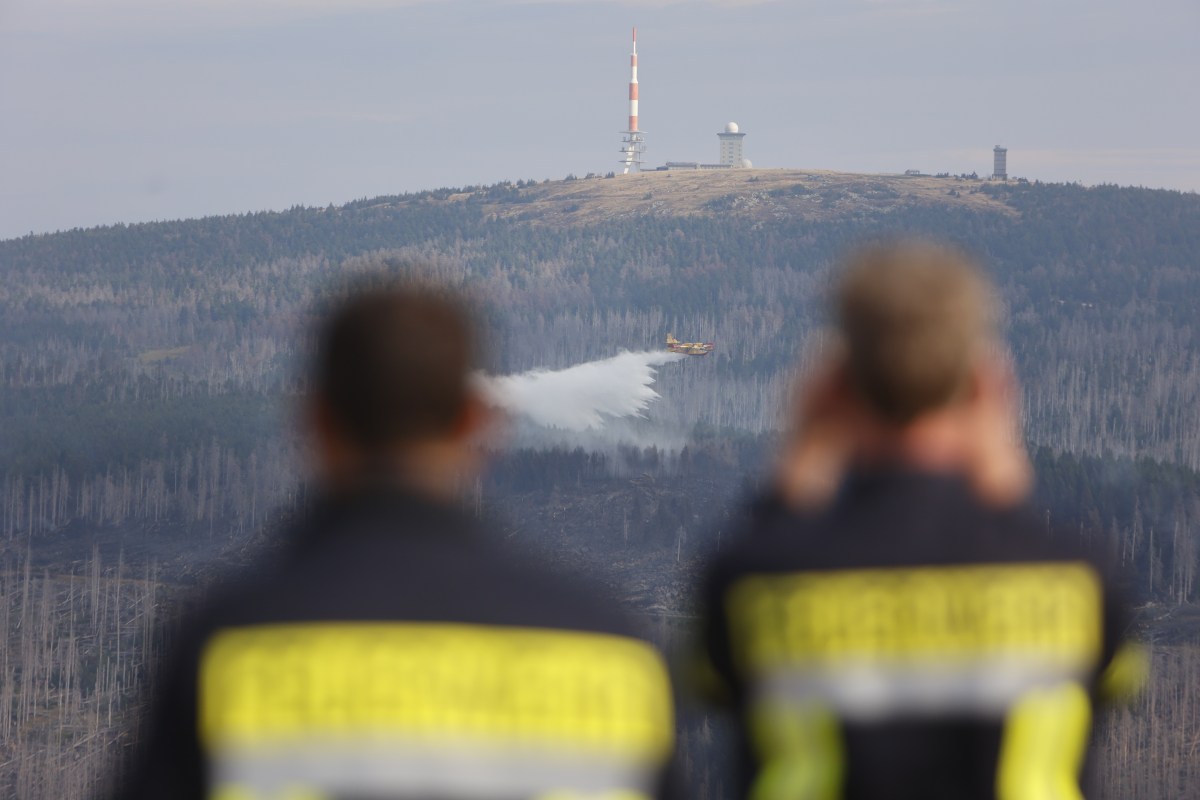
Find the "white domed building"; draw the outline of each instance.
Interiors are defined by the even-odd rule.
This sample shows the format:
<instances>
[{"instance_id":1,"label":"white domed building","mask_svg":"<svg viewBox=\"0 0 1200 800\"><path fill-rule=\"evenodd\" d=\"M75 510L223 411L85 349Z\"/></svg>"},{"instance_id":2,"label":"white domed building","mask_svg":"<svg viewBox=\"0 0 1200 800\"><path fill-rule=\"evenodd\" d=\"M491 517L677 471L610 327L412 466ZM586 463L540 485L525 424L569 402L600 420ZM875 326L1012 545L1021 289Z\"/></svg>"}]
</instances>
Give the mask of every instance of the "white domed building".
<instances>
[{"instance_id":1,"label":"white domed building","mask_svg":"<svg viewBox=\"0 0 1200 800\"><path fill-rule=\"evenodd\" d=\"M737 123L732 121L726 124L724 131L717 134L720 141L720 150L719 165L734 168L750 168L751 162L743 157L743 139L746 134L741 132Z\"/></svg>"}]
</instances>

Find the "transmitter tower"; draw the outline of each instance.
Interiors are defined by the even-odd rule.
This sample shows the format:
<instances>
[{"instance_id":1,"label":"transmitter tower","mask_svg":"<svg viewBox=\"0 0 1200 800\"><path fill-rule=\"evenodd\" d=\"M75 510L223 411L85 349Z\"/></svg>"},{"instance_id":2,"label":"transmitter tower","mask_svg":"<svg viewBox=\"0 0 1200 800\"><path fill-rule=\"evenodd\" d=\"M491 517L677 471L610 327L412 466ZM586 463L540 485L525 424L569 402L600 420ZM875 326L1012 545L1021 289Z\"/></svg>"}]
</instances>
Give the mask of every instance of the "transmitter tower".
<instances>
[{"instance_id":1,"label":"transmitter tower","mask_svg":"<svg viewBox=\"0 0 1200 800\"><path fill-rule=\"evenodd\" d=\"M638 91L636 26L632 32L633 45L631 55L631 76L629 84L629 102L628 127L623 133L622 146L620 150L622 157L619 162L623 167L623 174L627 174L633 171L640 171L643 161L642 157L645 150L643 133L639 128L638 105Z\"/></svg>"}]
</instances>

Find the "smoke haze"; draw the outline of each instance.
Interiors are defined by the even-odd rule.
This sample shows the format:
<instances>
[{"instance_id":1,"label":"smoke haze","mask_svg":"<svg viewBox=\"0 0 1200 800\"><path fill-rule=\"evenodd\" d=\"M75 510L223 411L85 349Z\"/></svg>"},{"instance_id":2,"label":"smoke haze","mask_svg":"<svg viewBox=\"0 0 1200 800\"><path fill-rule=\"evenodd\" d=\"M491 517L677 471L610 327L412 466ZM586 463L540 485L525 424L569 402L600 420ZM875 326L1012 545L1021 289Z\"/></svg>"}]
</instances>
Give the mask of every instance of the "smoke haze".
<instances>
[{"instance_id":1,"label":"smoke haze","mask_svg":"<svg viewBox=\"0 0 1200 800\"><path fill-rule=\"evenodd\" d=\"M539 427L578 434L602 431L615 420L640 417L650 404L661 397L652 387L657 374L656 367L685 359L685 355L660 351L623 352L614 357L580 364L559 370L536 369L512 376L483 376L483 383L486 394L496 406Z\"/></svg>"}]
</instances>

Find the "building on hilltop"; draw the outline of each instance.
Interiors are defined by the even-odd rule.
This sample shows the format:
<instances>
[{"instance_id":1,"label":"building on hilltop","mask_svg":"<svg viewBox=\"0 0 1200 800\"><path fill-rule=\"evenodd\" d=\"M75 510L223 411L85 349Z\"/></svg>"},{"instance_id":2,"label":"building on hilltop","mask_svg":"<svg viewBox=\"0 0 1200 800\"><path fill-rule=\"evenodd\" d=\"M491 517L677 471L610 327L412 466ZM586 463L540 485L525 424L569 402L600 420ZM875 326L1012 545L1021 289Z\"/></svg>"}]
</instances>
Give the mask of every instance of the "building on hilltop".
<instances>
[{"instance_id":1,"label":"building on hilltop","mask_svg":"<svg viewBox=\"0 0 1200 800\"><path fill-rule=\"evenodd\" d=\"M720 142L719 164L731 168L739 168L751 166L747 159L743 159L743 140L746 134L740 131L737 123L730 121L725 127L724 131L717 134Z\"/></svg>"},{"instance_id":2,"label":"building on hilltop","mask_svg":"<svg viewBox=\"0 0 1200 800\"><path fill-rule=\"evenodd\" d=\"M994 158L994 166L992 178L995 180L1007 180L1007 171L1006 166L1007 148L996 145L993 150Z\"/></svg>"},{"instance_id":3,"label":"building on hilltop","mask_svg":"<svg viewBox=\"0 0 1200 800\"><path fill-rule=\"evenodd\" d=\"M656 171L681 170L713 170L739 168L752 168L752 161L743 157L743 139L746 134L740 131L736 122L728 122L723 132L717 134L720 142L719 158L718 163L708 163L668 161L665 166L658 167Z\"/></svg>"},{"instance_id":4,"label":"building on hilltop","mask_svg":"<svg viewBox=\"0 0 1200 800\"><path fill-rule=\"evenodd\" d=\"M677 170L718 170L731 168L727 165L721 164L707 164L696 162L674 162L668 161L665 166L656 168L658 171Z\"/></svg>"}]
</instances>

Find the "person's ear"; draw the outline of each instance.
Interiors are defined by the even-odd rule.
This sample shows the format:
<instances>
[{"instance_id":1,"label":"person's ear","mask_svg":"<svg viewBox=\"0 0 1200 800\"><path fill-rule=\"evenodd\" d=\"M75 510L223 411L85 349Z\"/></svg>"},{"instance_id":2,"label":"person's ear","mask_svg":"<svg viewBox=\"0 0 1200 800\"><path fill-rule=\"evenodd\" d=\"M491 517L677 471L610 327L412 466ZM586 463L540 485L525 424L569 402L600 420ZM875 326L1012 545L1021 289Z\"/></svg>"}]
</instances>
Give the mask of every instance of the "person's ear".
<instances>
[{"instance_id":1,"label":"person's ear","mask_svg":"<svg viewBox=\"0 0 1200 800\"><path fill-rule=\"evenodd\" d=\"M338 422L330 404L318 394L309 399L304 410L304 423L311 438L316 467L326 481L335 484L354 474L362 460L362 454Z\"/></svg>"},{"instance_id":2,"label":"person's ear","mask_svg":"<svg viewBox=\"0 0 1200 800\"><path fill-rule=\"evenodd\" d=\"M501 414L486 401L480 392L472 388L468 390L461 410L453 430L453 438L461 440L482 439L494 431L499 425Z\"/></svg>"},{"instance_id":3,"label":"person's ear","mask_svg":"<svg viewBox=\"0 0 1200 800\"><path fill-rule=\"evenodd\" d=\"M321 394L314 394L306 400L302 417L303 423L307 430L320 449L325 449L330 442L338 438L338 427L335 421L333 413L329 404Z\"/></svg>"}]
</instances>

